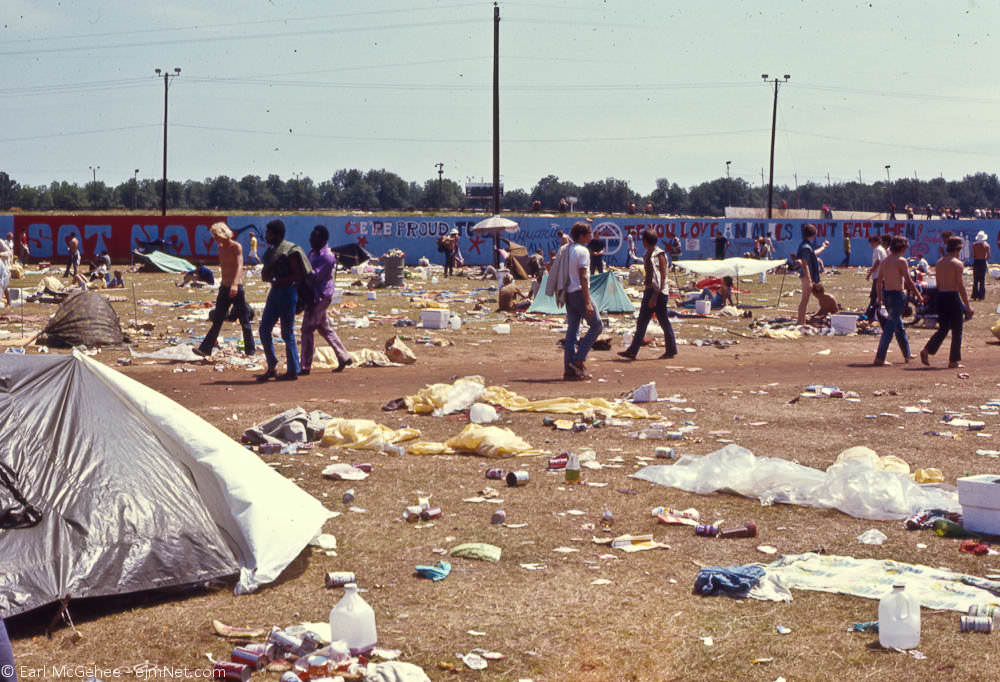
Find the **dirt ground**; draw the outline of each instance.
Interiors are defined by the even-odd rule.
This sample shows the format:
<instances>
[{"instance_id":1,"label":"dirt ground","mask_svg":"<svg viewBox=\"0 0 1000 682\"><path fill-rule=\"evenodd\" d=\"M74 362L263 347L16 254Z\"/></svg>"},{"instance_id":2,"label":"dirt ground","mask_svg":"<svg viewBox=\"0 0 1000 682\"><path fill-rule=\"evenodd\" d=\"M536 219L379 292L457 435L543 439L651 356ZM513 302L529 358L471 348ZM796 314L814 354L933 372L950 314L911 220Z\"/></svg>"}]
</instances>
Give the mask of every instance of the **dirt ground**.
<instances>
[{"instance_id":1,"label":"dirt ground","mask_svg":"<svg viewBox=\"0 0 1000 682\"><path fill-rule=\"evenodd\" d=\"M913 468L938 467L952 485L960 475L997 472L997 461L975 451L1000 449L997 416L985 416L986 429L945 439L925 432L952 430L940 421L946 410L978 415L980 405L1000 396L996 341L990 332L1000 297L994 281L966 329L963 370L948 370L946 345L927 368L916 361L904 365L895 346L888 367L871 367L877 335L817 336L783 340L754 337L750 319L711 317L674 321L680 352L672 361L657 360L662 348L644 348L634 363L616 357L630 318L612 315L612 349L591 353L592 381L562 382L560 318L510 319L510 335L493 332L508 316L496 313L490 283L464 277L428 282L415 278L369 302L353 277L343 275L338 329L349 349L378 348L398 333L419 358L411 367L349 368L341 374L319 369L295 382L257 384L250 369L203 363L161 364L143 360L120 366L126 348L103 349L96 357L187 407L236 439L245 429L292 406L418 428L428 440L444 440L465 426L467 414L436 418L380 409L386 402L434 383L474 374L532 399L566 396L613 398L652 380L660 393L687 401L647 404L652 414L675 423L688 420L699 427L680 442L633 439L624 434L642 426L594 428L578 433L545 427L542 414L501 412L502 423L533 445L551 451L592 449L604 467L583 472L590 485L566 485L561 473L547 473L545 457L500 461L471 456L400 456L322 448L302 454L261 456L341 515L325 526L339 540L336 558L306 549L277 582L250 596L233 597L230 583L183 591L72 604L70 610L84 639L69 645L62 628L51 641L44 636L50 607L8 621L18 662L27 671L65 664L120 668L144 662L207 670L206 652L228 657L229 644L212 633L212 618L236 625L271 626L325 619L340 595L322 586L325 571L353 570L376 614L380 645L398 650L435 680L572 680L979 679L1000 660L990 635L959 634L958 613L923 610L922 658L880 649L876 635L847 632L852 623L877 619L877 601L816 592L796 592L790 604L692 595L699 566L770 562L757 546L773 545L782 555L813 551L941 566L979 576L999 572L999 557L961 554L958 540L905 530L901 521L870 521L804 506L763 506L756 500L727 494L697 495L628 478L664 444L686 454L707 454L732 441L762 456L780 457L825 470L845 448L861 444L903 459ZM136 274L113 304L124 324L153 323L147 337L132 329L137 351L153 351L176 341L199 340L208 323L180 317L203 314L215 291L177 288L179 276ZM658 525L649 510L658 505L698 508L703 518L736 525L753 518L761 532L757 539L720 540L694 536L689 528ZM740 298L757 320L792 315L799 296L777 296L797 287L797 279L771 274L765 284L746 278ZM459 291L450 307L462 316L462 329L432 331L392 325L398 319L419 320L409 298L424 292ZM414 565L437 563L441 550L472 541L495 543L504 553L497 564L453 558L452 575L437 584L414 576ZM593 543L603 510L614 513L613 533L650 533L671 548L626 554ZM0 319L0 342L10 343L42 325L55 306L30 303ZM828 288L846 308L862 309L869 289L862 273L853 268L824 276ZM335 482L319 476L326 463L335 460L373 463L373 475L363 482ZM431 524L410 525L401 520L402 508L427 494L445 513ZM532 477L525 487L507 488L483 477L488 466L527 469ZM480 647L506 655L483 671L470 671L455 657ZM857 392L859 400L799 397L810 383ZM500 491L501 505L462 502L492 483ZM860 545L855 537L873 527L889 536L882 546ZM911 327L908 337L916 353L932 331ZM339 498L346 488L356 488L358 512L348 511ZM495 506L504 508L513 529L488 523ZM253 280L248 297L261 303L267 288ZM154 306L153 301L190 301L189 307ZM224 341L235 341L238 326L223 327ZM926 406L932 413L905 414L904 406ZM450 341L452 346L425 345L425 337ZM253 679L278 679L278 673L257 673ZM354 325L365 314L371 326Z\"/></svg>"}]
</instances>

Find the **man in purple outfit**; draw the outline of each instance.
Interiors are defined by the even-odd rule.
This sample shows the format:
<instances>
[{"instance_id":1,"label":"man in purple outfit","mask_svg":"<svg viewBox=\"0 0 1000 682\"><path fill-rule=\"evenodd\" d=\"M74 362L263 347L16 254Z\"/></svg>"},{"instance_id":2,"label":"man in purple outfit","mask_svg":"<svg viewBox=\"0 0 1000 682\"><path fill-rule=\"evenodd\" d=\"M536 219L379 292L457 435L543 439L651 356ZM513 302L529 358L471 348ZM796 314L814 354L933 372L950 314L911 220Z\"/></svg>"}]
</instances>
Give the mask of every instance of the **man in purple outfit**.
<instances>
[{"instance_id":1,"label":"man in purple outfit","mask_svg":"<svg viewBox=\"0 0 1000 682\"><path fill-rule=\"evenodd\" d=\"M336 267L336 257L328 245L329 234L325 225L316 225L310 235L311 248L308 257L314 273L313 282L315 296L312 303L305 307L301 331L301 366L300 375L310 374L314 350L313 332L318 332L333 349L338 359L338 366L334 371L339 372L352 363L349 353L334 330L330 327L327 314L335 287L334 278Z\"/></svg>"}]
</instances>

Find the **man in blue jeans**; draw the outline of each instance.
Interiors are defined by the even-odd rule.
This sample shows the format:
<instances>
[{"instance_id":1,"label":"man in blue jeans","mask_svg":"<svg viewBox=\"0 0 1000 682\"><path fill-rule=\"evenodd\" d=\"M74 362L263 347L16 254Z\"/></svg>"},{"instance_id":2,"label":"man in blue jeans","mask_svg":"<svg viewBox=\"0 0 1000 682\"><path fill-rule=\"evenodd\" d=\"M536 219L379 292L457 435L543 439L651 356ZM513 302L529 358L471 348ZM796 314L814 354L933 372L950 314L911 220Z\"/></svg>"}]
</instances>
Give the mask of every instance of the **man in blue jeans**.
<instances>
[{"instance_id":1,"label":"man in blue jeans","mask_svg":"<svg viewBox=\"0 0 1000 682\"><path fill-rule=\"evenodd\" d=\"M280 220L273 220L266 225L265 240L271 246L263 255L262 280L270 282L271 286L261 317L259 328L260 339L267 363L267 370L255 378L261 382L276 378L280 380L296 380L300 369L299 359L294 332L294 326L298 296L297 286L310 272L305 254L297 245L285 240L285 224ZM274 348L272 333L274 326L280 320L281 336L285 344L286 358L286 372L279 377L276 370L278 362Z\"/></svg>"},{"instance_id":2,"label":"man in blue jeans","mask_svg":"<svg viewBox=\"0 0 1000 682\"><path fill-rule=\"evenodd\" d=\"M559 268L565 288L567 315L567 331L564 343L564 379L579 380L592 378L585 365L585 361L590 350L602 329L602 323L590 296L589 270L591 254L587 247L593 238L590 225L584 222L578 222L571 227L572 242L562 247L556 260L562 259ZM582 339L577 338L581 320L586 320L590 329Z\"/></svg>"},{"instance_id":3,"label":"man in blue jeans","mask_svg":"<svg viewBox=\"0 0 1000 682\"><path fill-rule=\"evenodd\" d=\"M890 244L890 253L879 265L877 296L876 305L885 305L889 316L882 323L882 334L878 345L874 362L874 366L884 366L890 364L885 360L893 335L897 339L904 362L908 362L913 357L903 323L902 317L906 302L906 292L910 293L916 298L921 296L910 276L908 264L904 257L909 241L903 236L894 236Z\"/></svg>"}]
</instances>

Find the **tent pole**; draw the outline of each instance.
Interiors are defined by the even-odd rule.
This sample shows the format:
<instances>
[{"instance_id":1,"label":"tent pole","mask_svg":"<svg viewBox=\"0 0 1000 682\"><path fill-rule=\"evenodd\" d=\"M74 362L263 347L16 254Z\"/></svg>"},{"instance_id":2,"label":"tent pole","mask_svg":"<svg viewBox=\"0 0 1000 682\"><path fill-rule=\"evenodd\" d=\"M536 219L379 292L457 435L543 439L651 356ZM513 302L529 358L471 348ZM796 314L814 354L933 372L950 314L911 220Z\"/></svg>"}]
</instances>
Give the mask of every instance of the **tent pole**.
<instances>
[{"instance_id":1,"label":"tent pole","mask_svg":"<svg viewBox=\"0 0 1000 682\"><path fill-rule=\"evenodd\" d=\"M779 286L779 290L776 302L775 308L780 310L780 299L783 289L783 285L786 273L787 273L787 267L782 273L782 278Z\"/></svg>"},{"instance_id":2,"label":"tent pole","mask_svg":"<svg viewBox=\"0 0 1000 682\"><path fill-rule=\"evenodd\" d=\"M134 277L131 283L132 294L134 311L134 327L138 330L137 315L137 305L135 293Z\"/></svg>"}]
</instances>

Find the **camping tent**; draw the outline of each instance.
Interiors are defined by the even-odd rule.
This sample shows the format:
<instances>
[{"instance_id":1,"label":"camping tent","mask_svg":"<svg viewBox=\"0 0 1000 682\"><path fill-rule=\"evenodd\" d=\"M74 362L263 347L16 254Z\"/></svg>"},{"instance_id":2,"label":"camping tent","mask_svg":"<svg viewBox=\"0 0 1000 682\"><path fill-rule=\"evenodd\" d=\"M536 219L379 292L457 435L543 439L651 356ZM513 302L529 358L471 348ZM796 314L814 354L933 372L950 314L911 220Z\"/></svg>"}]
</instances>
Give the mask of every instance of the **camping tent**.
<instances>
[{"instance_id":1,"label":"camping tent","mask_svg":"<svg viewBox=\"0 0 1000 682\"><path fill-rule=\"evenodd\" d=\"M93 346L121 344L125 339L121 329L119 317L105 297L93 291L81 291L70 296L63 301L43 331L48 345L70 347L80 345Z\"/></svg>"},{"instance_id":2,"label":"camping tent","mask_svg":"<svg viewBox=\"0 0 1000 682\"><path fill-rule=\"evenodd\" d=\"M146 253L137 250L132 252L136 257L144 262L144 270L149 271L158 270L163 272L186 273L195 269L194 265L185 259L175 256L170 255L161 251L153 251Z\"/></svg>"},{"instance_id":3,"label":"camping tent","mask_svg":"<svg viewBox=\"0 0 1000 682\"><path fill-rule=\"evenodd\" d=\"M349 268L361 264L369 260L373 260L374 256L359 244L353 242L330 248L336 255L338 266Z\"/></svg>"},{"instance_id":4,"label":"camping tent","mask_svg":"<svg viewBox=\"0 0 1000 682\"><path fill-rule=\"evenodd\" d=\"M617 277L610 271L591 276L590 283L590 294L598 313L634 313L634 308ZM558 307L554 297L546 295L548 272L543 277L538 291L528 311L532 313L553 314L565 314L565 308Z\"/></svg>"},{"instance_id":5,"label":"camping tent","mask_svg":"<svg viewBox=\"0 0 1000 682\"><path fill-rule=\"evenodd\" d=\"M75 598L104 596L188 584L240 573L236 593L247 592L274 580L320 530L330 513L319 503L234 440L165 396L76 351L69 355L0 355L0 464L6 465L10 485L0 484L0 548L0 618L25 612L70 595ZM41 514L37 525L2 523L7 511L21 512L28 504Z\"/></svg>"}]
</instances>

